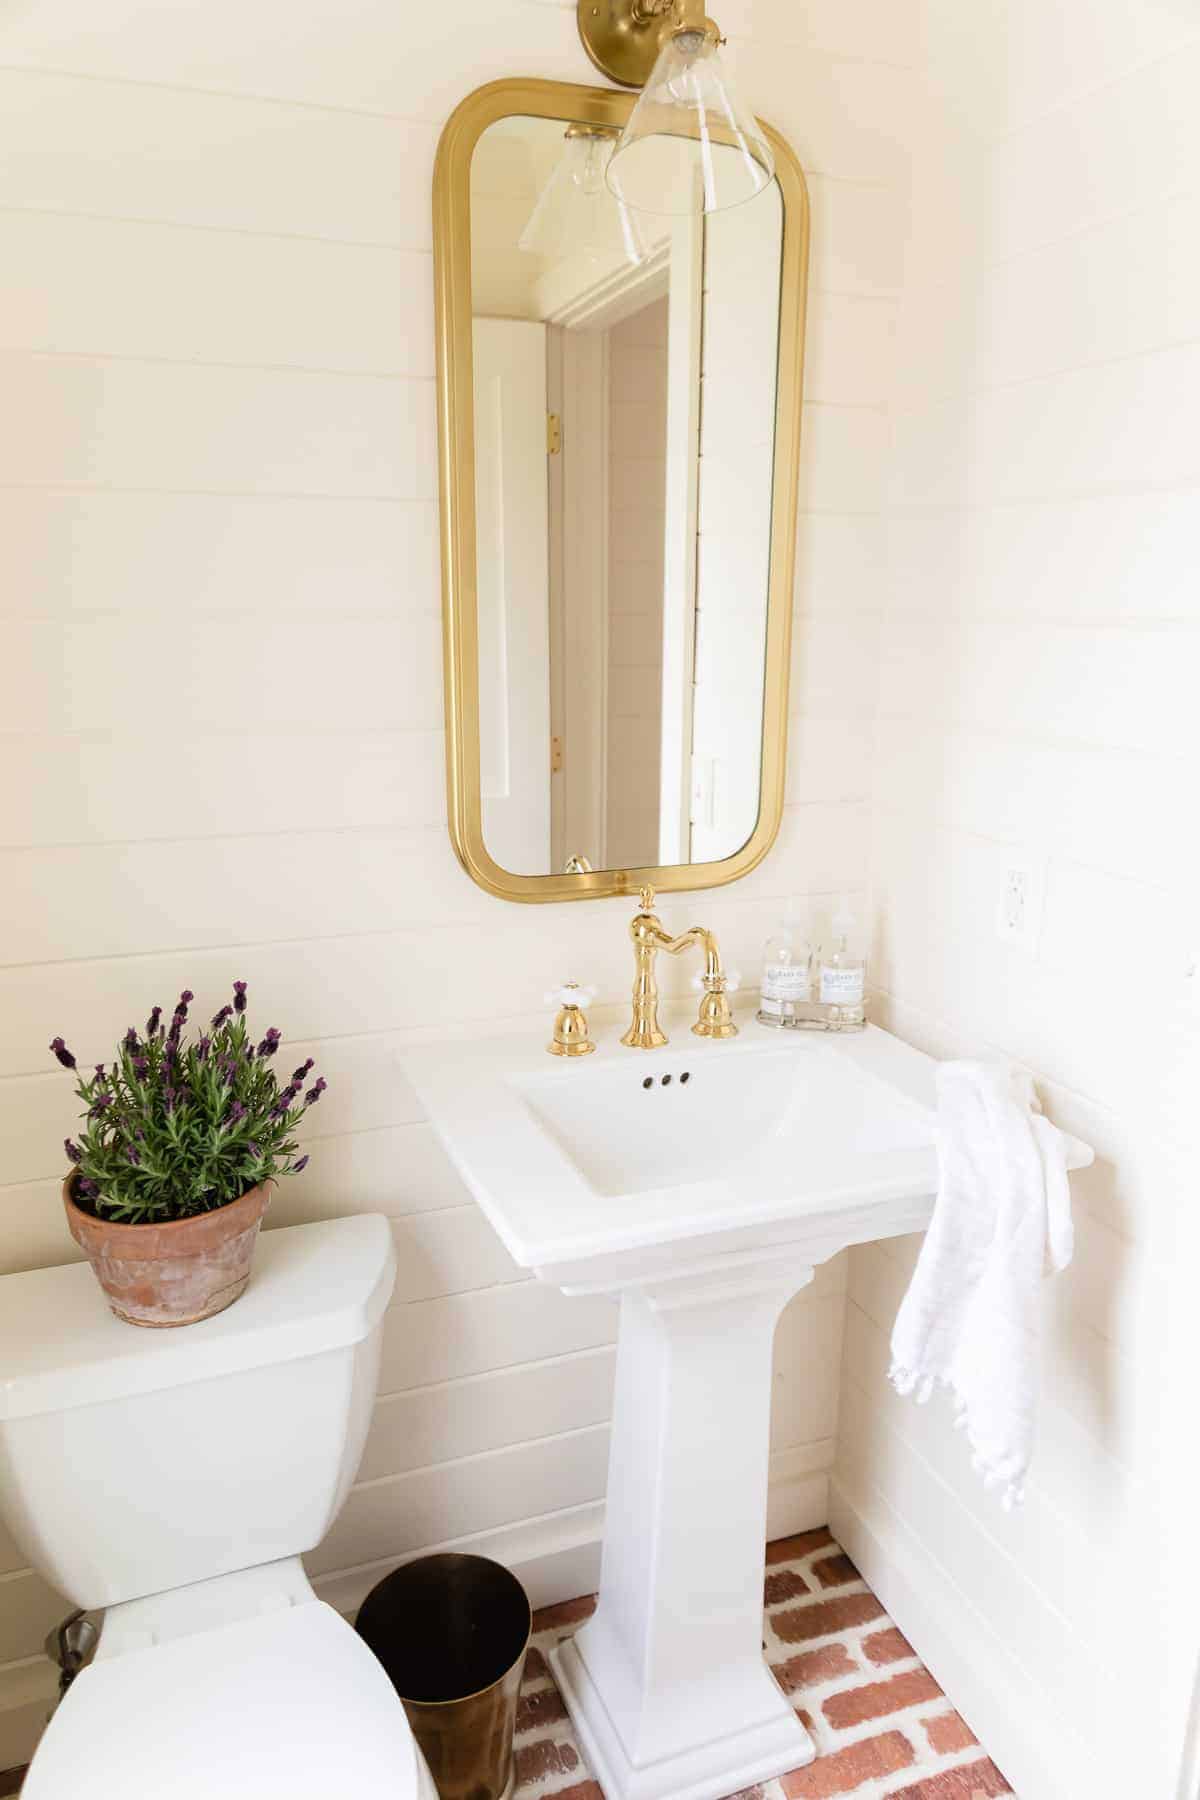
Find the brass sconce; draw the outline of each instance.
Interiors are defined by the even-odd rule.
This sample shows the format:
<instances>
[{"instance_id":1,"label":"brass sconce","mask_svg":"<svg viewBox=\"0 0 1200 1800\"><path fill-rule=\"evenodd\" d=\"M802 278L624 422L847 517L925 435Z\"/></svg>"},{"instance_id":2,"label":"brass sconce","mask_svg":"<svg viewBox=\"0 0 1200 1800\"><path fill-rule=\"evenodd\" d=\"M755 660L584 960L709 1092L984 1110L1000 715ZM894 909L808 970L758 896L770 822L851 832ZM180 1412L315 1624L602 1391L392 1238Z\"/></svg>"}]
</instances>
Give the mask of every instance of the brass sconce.
<instances>
[{"instance_id":1,"label":"brass sconce","mask_svg":"<svg viewBox=\"0 0 1200 1800\"><path fill-rule=\"evenodd\" d=\"M585 49L595 66L620 85L644 89L608 162L606 180L611 191L625 206L657 214L709 213L744 202L770 185L776 169L768 139L753 115L741 106L719 50L724 41L715 22L705 15L703 0L577 0L577 23Z\"/></svg>"}]
</instances>

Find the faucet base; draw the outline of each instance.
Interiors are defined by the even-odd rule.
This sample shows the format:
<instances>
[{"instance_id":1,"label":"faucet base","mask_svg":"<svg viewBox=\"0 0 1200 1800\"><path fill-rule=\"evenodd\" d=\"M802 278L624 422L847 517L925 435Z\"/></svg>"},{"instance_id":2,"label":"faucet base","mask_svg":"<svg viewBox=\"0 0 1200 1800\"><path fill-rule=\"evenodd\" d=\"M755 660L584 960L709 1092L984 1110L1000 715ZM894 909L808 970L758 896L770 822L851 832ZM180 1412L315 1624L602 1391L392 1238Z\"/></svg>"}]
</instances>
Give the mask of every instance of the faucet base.
<instances>
[{"instance_id":1,"label":"faucet base","mask_svg":"<svg viewBox=\"0 0 1200 1800\"><path fill-rule=\"evenodd\" d=\"M667 1035L657 1025L649 1026L636 1022L620 1040L623 1045L639 1049L652 1050L666 1045L669 1041Z\"/></svg>"}]
</instances>

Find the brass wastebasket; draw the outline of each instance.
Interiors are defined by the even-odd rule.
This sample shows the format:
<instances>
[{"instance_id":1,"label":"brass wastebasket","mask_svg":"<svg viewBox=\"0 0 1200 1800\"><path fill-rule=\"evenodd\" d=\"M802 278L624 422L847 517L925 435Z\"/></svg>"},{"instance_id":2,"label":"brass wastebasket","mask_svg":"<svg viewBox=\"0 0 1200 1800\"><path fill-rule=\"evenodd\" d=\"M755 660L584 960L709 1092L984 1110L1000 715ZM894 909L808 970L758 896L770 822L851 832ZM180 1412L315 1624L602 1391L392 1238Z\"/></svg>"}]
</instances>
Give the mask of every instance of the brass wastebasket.
<instances>
[{"instance_id":1,"label":"brass wastebasket","mask_svg":"<svg viewBox=\"0 0 1200 1800\"><path fill-rule=\"evenodd\" d=\"M522 1673L532 1626L531 1606L522 1585L508 1569L484 1557L448 1553L421 1558L393 1572L371 1590L358 1612L355 1628L384 1667L401 1700L441 1800L509 1800L515 1786L513 1735Z\"/></svg>"}]
</instances>

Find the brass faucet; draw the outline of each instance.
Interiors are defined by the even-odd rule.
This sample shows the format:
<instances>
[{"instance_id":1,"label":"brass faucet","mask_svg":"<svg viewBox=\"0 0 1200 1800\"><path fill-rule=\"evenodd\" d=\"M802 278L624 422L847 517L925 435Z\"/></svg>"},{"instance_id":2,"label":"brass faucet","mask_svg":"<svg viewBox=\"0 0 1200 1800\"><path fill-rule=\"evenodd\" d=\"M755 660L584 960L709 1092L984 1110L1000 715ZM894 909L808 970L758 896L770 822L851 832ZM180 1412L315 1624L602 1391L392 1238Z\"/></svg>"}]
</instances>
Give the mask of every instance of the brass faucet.
<instances>
[{"instance_id":1,"label":"brass faucet","mask_svg":"<svg viewBox=\"0 0 1200 1800\"><path fill-rule=\"evenodd\" d=\"M655 959L660 950L676 956L695 943L704 950L704 972L700 980L703 994L698 1019L691 1029L697 1036L720 1039L731 1038L737 1034L727 995L729 979L723 971L718 944L711 931L698 926L672 938L654 912L654 889L645 886L640 892L639 909L629 924L635 957L635 979L632 993L633 1015L630 1028L620 1041L626 1046L653 1050L669 1042L657 1018L658 991L655 973Z\"/></svg>"}]
</instances>

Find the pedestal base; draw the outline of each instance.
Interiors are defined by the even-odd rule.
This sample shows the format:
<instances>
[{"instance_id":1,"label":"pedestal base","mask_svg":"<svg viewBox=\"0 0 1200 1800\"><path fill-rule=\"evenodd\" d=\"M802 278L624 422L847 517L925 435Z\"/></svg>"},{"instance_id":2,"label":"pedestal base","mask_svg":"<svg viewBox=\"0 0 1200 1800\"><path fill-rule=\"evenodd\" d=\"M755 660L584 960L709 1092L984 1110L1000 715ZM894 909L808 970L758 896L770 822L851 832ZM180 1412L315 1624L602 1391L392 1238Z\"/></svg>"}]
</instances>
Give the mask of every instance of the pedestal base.
<instances>
[{"instance_id":1,"label":"pedestal base","mask_svg":"<svg viewBox=\"0 0 1200 1800\"><path fill-rule=\"evenodd\" d=\"M573 1639L569 1639L549 1654L554 1675L593 1773L608 1800L720 1800L813 1761L816 1750L810 1735L780 1692L777 1713L732 1735L723 1736L641 1768L630 1761ZM774 1682L764 1663L763 1672L767 1682Z\"/></svg>"}]
</instances>

